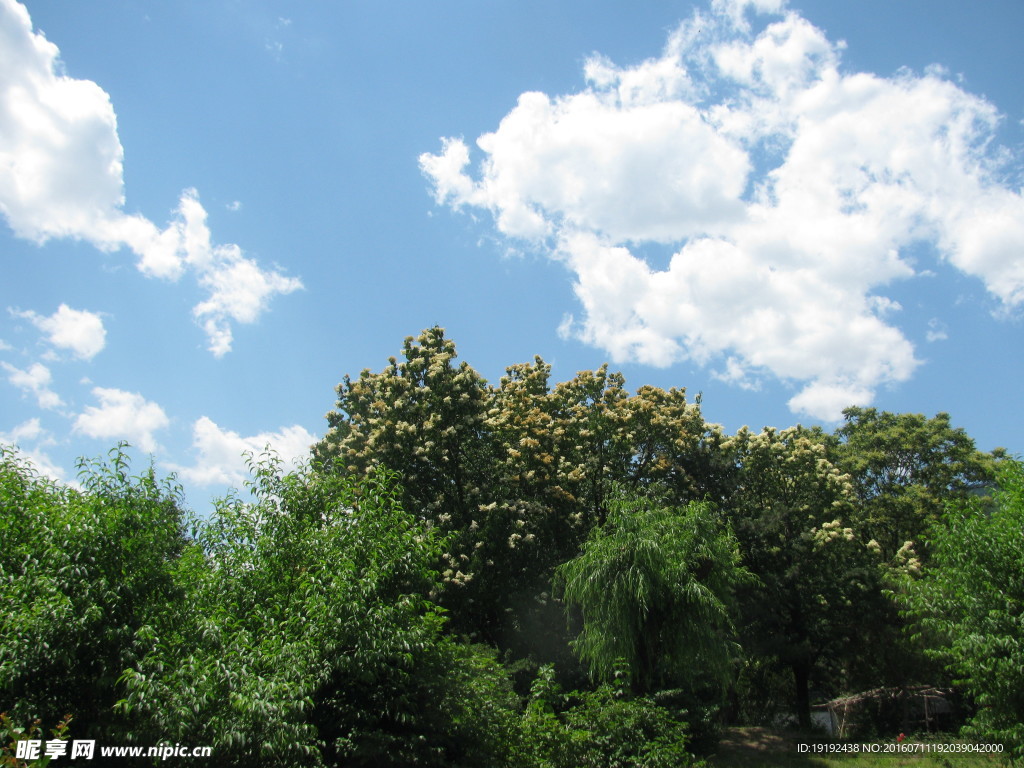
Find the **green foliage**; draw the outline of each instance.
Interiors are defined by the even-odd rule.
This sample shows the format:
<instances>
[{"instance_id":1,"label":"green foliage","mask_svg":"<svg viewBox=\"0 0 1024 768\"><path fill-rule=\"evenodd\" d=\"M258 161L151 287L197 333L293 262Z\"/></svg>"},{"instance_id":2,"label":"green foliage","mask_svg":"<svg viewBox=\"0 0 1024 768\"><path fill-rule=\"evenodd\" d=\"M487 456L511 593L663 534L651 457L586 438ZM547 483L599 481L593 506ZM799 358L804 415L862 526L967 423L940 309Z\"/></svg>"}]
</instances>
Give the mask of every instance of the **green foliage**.
<instances>
[{"instance_id":1,"label":"green foliage","mask_svg":"<svg viewBox=\"0 0 1024 768\"><path fill-rule=\"evenodd\" d=\"M109 461L81 462L80 491L53 483L37 474L13 452L0 446L0 617L0 688L14 718L54 722L71 711L83 738L118 734L113 708L117 698L116 681L124 669L134 664L145 647L139 642L181 598L174 577L175 563L186 545L184 530L186 519L180 505L180 490L172 483L158 483L152 470L134 478L123 445L111 452Z\"/></svg>"},{"instance_id":2,"label":"green foliage","mask_svg":"<svg viewBox=\"0 0 1024 768\"><path fill-rule=\"evenodd\" d=\"M949 501L966 499L969 494L987 487L993 482L995 467L1004 454L1000 449L988 455L977 451L974 442L963 429L952 427L947 412L928 419L919 414L895 414L874 409L857 407L844 410L846 423L836 431L835 461L851 478L859 500L858 513L865 537L877 541L886 560L892 559L907 541L919 542L929 524L939 519Z\"/></svg>"},{"instance_id":3,"label":"green foliage","mask_svg":"<svg viewBox=\"0 0 1024 768\"><path fill-rule=\"evenodd\" d=\"M543 768L672 768L678 766L704 765L687 750L688 730L680 713L658 705L649 697L632 698L621 686L605 684L593 692L562 694L555 683L552 667L542 667L534 684L523 720L524 743L528 765Z\"/></svg>"},{"instance_id":4,"label":"green foliage","mask_svg":"<svg viewBox=\"0 0 1024 768\"><path fill-rule=\"evenodd\" d=\"M33 720L27 728L20 727L6 712L0 712L0 768L45 768L54 759L41 750L38 757L28 760L18 758L18 742L25 740L45 741L40 719ZM67 741L70 728L71 715L65 715L50 732L50 739Z\"/></svg>"},{"instance_id":5,"label":"green foliage","mask_svg":"<svg viewBox=\"0 0 1024 768\"><path fill-rule=\"evenodd\" d=\"M729 469L722 461L720 429L703 421L698 403L687 403L685 390L642 387L634 396L625 391L623 377L602 367L551 387L549 366L540 359L509 367L497 386L489 386L465 361L455 366L455 345L436 327L405 340L401 356L378 374L365 369L356 381L347 376L338 388L337 410L328 415L330 430L314 452L319 462L358 476L380 464L400 474L404 482L403 505L451 536L440 569L444 587L439 600L451 611L454 627L472 637L550 658L554 646L565 644L548 591L555 566L575 556L592 527L604 521L609 490L618 482L642 492L654 487L672 503L723 495L722 482Z\"/></svg>"},{"instance_id":6,"label":"green foliage","mask_svg":"<svg viewBox=\"0 0 1024 768\"><path fill-rule=\"evenodd\" d=\"M1000 448L989 454L980 452L963 429L953 427L946 412L927 418L919 414L896 414L869 408L849 408L830 448L830 459L850 477L857 499L848 521L862 539L870 542L880 559L880 581L889 586L928 562L929 548L924 536L928 527L941 519L947 506L987 492L994 483L995 470L1004 453ZM863 652L856 653L849 663L850 680L861 689L917 683L942 684L948 681L941 667L927 658L920 643L912 641L903 630L906 623L891 600L879 600L877 589L863 605L865 619L861 632Z\"/></svg>"},{"instance_id":7,"label":"green foliage","mask_svg":"<svg viewBox=\"0 0 1024 768\"><path fill-rule=\"evenodd\" d=\"M72 712L77 736L118 743L210 744L221 763L237 766L507 766L511 768L689 765L729 689L732 713L751 721L770 721L783 698L808 722L811 685L828 694L934 677L918 652L926 644L979 704L971 733L982 741L1003 740L1024 759L1024 655L1020 652L1024 610L1024 469L984 453L942 413L934 418L853 408L836 434L799 427L725 436L679 388L626 391L623 377L604 366L553 386L544 360L510 366L495 386L462 361L439 327L407 341L385 370L344 379L313 467L287 474L272 454L251 460L253 502L231 494L201 523L182 509L180 488L149 470L133 476L123 445L103 461L83 462L77 490L43 479L12 450L0 448L0 698L11 714L0 716L0 761L14 766L13 742ZM899 639L900 615L881 587L895 584L918 628L914 639ZM596 690L563 694L555 682L553 659L570 687L584 684L582 664L600 684ZM542 664L524 709L511 681ZM982 495L1002 462L1002 487L992 507Z\"/></svg>"},{"instance_id":8,"label":"green foliage","mask_svg":"<svg viewBox=\"0 0 1024 768\"><path fill-rule=\"evenodd\" d=\"M380 470L360 479L302 471L283 475L275 457L266 454L253 464L255 504L230 497L219 502L213 520L200 530L196 545L181 562L181 583L188 593L176 620L147 637L150 652L122 678L127 692L121 706L138 726L132 735L139 743L161 739L210 745L221 760L235 766L309 765L487 765L502 748L514 705L509 684L488 656L464 648L442 634L444 618L426 596L437 585L436 563L443 541L401 508L393 478Z\"/></svg>"},{"instance_id":9,"label":"green foliage","mask_svg":"<svg viewBox=\"0 0 1024 768\"><path fill-rule=\"evenodd\" d=\"M805 728L810 722L810 684L834 689L843 687L842 670L834 668L837 661L851 658L873 595L879 595L877 555L846 521L854 513L856 498L850 479L827 459L826 437L818 431L797 427L779 431L768 428L757 434L742 428L729 444L739 468L736 489L729 502L729 510L746 565L757 578L757 583L744 591L742 603L743 642L752 664L771 664L792 671L796 712ZM757 675L765 681L774 677L762 669Z\"/></svg>"},{"instance_id":10,"label":"green foliage","mask_svg":"<svg viewBox=\"0 0 1024 768\"><path fill-rule=\"evenodd\" d=\"M978 710L969 726L969 735L988 742L1000 742L1019 759L1024 759L1024 469L1019 462L1005 461L998 471L999 488L991 505L978 499L950 507L943 520L932 525L929 538L933 557L917 581L908 576L904 597L909 614L916 619L916 629L928 642L933 654L942 660L976 702Z\"/></svg>"},{"instance_id":11,"label":"green foliage","mask_svg":"<svg viewBox=\"0 0 1024 768\"><path fill-rule=\"evenodd\" d=\"M573 646L597 680L611 680L623 662L634 690L642 694L683 683L692 685L706 676L723 684L729 675L735 648L731 641L733 588L744 579L736 542L722 517L707 503L692 503L682 509L656 506L631 496L612 502L605 525L593 530L580 555L559 567L556 577L566 603L582 610L583 628Z\"/></svg>"}]
</instances>

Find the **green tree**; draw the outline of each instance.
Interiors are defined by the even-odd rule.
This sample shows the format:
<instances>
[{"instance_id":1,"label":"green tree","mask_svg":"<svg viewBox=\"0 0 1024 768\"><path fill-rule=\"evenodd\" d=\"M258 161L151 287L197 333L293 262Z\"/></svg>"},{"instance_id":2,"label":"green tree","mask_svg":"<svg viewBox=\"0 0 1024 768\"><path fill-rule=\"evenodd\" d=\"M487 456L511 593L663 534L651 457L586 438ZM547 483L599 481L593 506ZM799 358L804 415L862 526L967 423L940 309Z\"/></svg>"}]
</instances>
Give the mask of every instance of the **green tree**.
<instances>
[{"instance_id":1,"label":"green tree","mask_svg":"<svg viewBox=\"0 0 1024 768\"><path fill-rule=\"evenodd\" d=\"M848 521L863 539L876 543L882 560L880 580L890 587L907 571L928 562L929 549L924 535L929 526L942 519L948 506L988 492L994 483L995 470L1004 453L1001 449L986 454L976 449L975 444L963 429L952 427L949 415L942 412L929 419L920 414L897 414L869 408L849 408L844 413L846 422L836 431L829 458L850 477L857 499ZM863 652L851 659L851 681L859 687L902 686L916 682L937 683L944 679L943 670L925 656L924 649L904 632L905 620L899 615L896 604L873 593L862 604L861 640Z\"/></svg>"},{"instance_id":2,"label":"green tree","mask_svg":"<svg viewBox=\"0 0 1024 768\"><path fill-rule=\"evenodd\" d=\"M918 579L909 574L902 597L917 632L977 704L977 712L968 725L968 733L982 742L1002 742L1017 760L1024 760L1024 592L1024 467L1017 461L1003 461L998 471L998 487L993 504L976 499L950 505L943 519L932 524L928 538L932 555Z\"/></svg>"},{"instance_id":3,"label":"green tree","mask_svg":"<svg viewBox=\"0 0 1024 768\"><path fill-rule=\"evenodd\" d=\"M548 659L565 637L556 637L558 609L548 595L554 567L577 554L592 527L601 524L607 512L607 494L616 482L644 492L650 489L676 503L723 495L720 478L730 470L720 461L721 430L703 421L698 403L687 403L685 390L643 387L633 396L625 390L623 377L603 367L551 386L551 367L542 360L510 366L496 387L490 386L465 362L455 365L456 348L439 327L405 340L401 360L393 358L382 372L363 371L358 380L346 377L338 389L337 409L328 415L330 430L314 451L318 462L358 476L381 464L398 473L404 484L403 506L449 536L440 567L443 585L439 600L451 611L454 628L475 638Z\"/></svg>"},{"instance_id":4,"label":"green tree","mask_svg":"<svg viewBox=\"0 0 1024 768\"><path fill-rule=\"evenodd\" d=\"M329 431L313 451L320 471L364 477L382 467L398 473L401 479L401 506L429 526L448 535L438 566L443 586L439 599L453 611L459 630L488 641L497 638L503 613L484 597L488 591L479 574L488 560L476 545L485 538L479 532L482 526L489 540L495 537L497 524L509 525L507 509L497 510L489 493L492 444L486 426L489 393L483 378L465 362L455 365L456 348L437 326L404 341L401 360L391 357L381 373L364 370L355 381L347 375L338 387L337 410L328 413ZM484 514L496 517L504 512L505 521L484 521Z\"/></svg>"},{"instance_id":5,"label":"green tree","mask_svg":"<svg viewBox=\"0 0 1024 768\"><path fill-rule=\"evenodd\" d=\"M743 642L754 663L787 669L792 673L793 701L801 726L810 727L810 690L813 682L826 688L842 686L842 670L834 667L853 656L866 606L879 593L877 555L847 523L856 500L850 479L828 460L824 436L818 431L796 427L779 431L768 427L758 434L742 428L730 443L738 470L736 489L729 502L729 513L741 547L744 563L757 578L757 583L743 590L742 610Z\"/></svg>"},{"instance_id":6,"label":"green tree","mask_svg":"<svg viewBox=\"0 0 1024 768\"><path fill-rule=\"evenodd\" d=\"M961 500L990 486L994 480L995 465L1005 453L1000 449L988 454L978 451L974 442L962 428L952 428L949 413L940 413L929 419L920 414L896 414L869 408L852 407L844 410L845 424L838 429L833 460L852 480L858 499L857 515L863 535L878 542L885 560L891 560L908 540L920 545L921 535L930 524L941 518L949 502Z\"/></svg>"},{"instance_id":7,"label":"green tree","mask_svg":"<svg viewBox=\"0 0 1024 768\"><path fill-rule=\"evenodd\" d=\"M137 661L146 646L141 640L184 598L174 576L180 557L188 545L185 533L188 518L181 506L180 489L172 482L158 482L152 469L133 477L125 445L111 451L109 461L81 462L79 491L40 476L14 452L0 446L0 665L0 689L14 719L56 722L67 714L73 715L75 735L81 738L117 738L126 726L113 714L118 695L117 678Z\"/></svg>"},{"instance_id":8,"label":"green tree","mask_svg":"<svg viewBox=\"0 0 1024 768\"><path fill-rule=\"evenodd\" d=\"M357 475L381 466L402 473L402 499L409 512L443 519L447 528L463 528L469 524L481 498L480 480L487 461L487 442L483 434L488 395L485 380L465 362L455 366L456 348L439 327L426 330L418 338L408 337L404 340L401 362L391 356L388 367L377 375L365 369L355 381L346 375L338 388L337 410L327 413L329 433L315 448L314 455L326 468L341 467Z\"/></svg>"},{"instance_id":9,"label":"green tree","mask_svg":"<svg viewBox=\"0 0 1024 768\"><path fill-rule=\"evenodd\" d=\"M711 679L723 685L729 675L736 646L731 642L733 589L744 578L736 542L723 518L708 504L694 502L682 508L659 507L634 497L613 501L605 525L594 528L580 555L560 566L555 575L566 604L582 611L583 628L573 645L596 679L610 682L624 664L634 693L642 695L667 687L688 686Z\"/></svg>"},{"instance_id":10,"label":"green tree","mask_svg":"<svg viewBox=\"0 0 1024 768\"><path fill-rule=\"evenodd\" d=\"M566 637L554 634L560 609L547 595L555 567L577 555L592 528L604 524L610 495L617 484L641 494L653 493L673 504L707 496L701 471L716 450L720 431L703 421L698 403L687 403L685 390L642 387L633 395L626 391L624 378L602 366L594 371L580 371L570 380L550 386L550 366L537 357L533 364L511 365L492 394L487 423L495 463L486 486L496 499L483 513L478 550L481 559L495 566L480 569L481 585L492 585L493 605L502 608L532 644L520 646L523 653L536 653L538 638L565 641ZM519 598L502 599L511 592Z\"/></svg>"},{"instance_id":11,"label":"green tree","mask_svg":"<svg viewBox=\"0 0 1024 768\"><path fill-rule=\"evenodd\" d=\"M688 747L689 731L681 712L659 705L652 697L631 697L619 681L599 686L596 690L563 694L556 682L553 668L546 666L540 669L533 683L522 720L524 739L523 745L527 764L541 768L670 768L704 764L695 760Z\"/></svg>"},{"instance_id":12,"label":"green tree","mask_svg":"<svg viewBox=\"0 0 1024 768\"><path fill-rule=\"evenodd\" d=\"M211 745L221 761L238 766L307 765L386 766L500 765L515 730L515 698L500 666L486 653L459 645L443 633L444 616L426 596L437 587L436 563L442 547L441 537L403 509L392 477L380 469L362 478L306 471L283 473L277 460L268 454L254 463L253 503L232 496L218 502L213 519L201 529L179 580L186 592L185 610L149 636L147 654L123 676L126 692L122 707L136 725L136 741L159 739Z\"/></svg>"}]
</instances>

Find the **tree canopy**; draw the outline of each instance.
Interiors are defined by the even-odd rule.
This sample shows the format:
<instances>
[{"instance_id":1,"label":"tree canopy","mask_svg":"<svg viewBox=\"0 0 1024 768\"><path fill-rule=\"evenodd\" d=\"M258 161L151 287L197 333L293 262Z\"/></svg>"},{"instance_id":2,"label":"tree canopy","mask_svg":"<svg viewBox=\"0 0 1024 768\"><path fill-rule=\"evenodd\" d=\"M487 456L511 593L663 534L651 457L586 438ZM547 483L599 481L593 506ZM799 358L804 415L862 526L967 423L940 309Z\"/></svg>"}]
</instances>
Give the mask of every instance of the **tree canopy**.
<instances>
[{"instance_id":1,"label":"tree canopy","mask_svg":"<svg viewBox=\"0 0 1024 768\"><path fill-rule=\"evenodd\" d=\"M789 714L808 726L812 700L879 686L953 685L967 697L966 719L976 738L1002 739L1023 757L1020 638L1024 470L1000 451L983 454L944 412L931 418L852 407L836 431L797 426L725 433L682 388L626 387L625 378L603 366L553 384L551 366L540 358L514 365L493 385L457 356L455 344L436 326L410 338L382 370L342 379L326 437L312 449L309 465L288 473L271 452L251 457L249 490L218 499L208 519L190 514L174 478L160 479L152 466L135 475L123 444L103 460L83 461L76 488L45 480L13 449L0 448L0 731L12 740L46 731L114 742L208 744L225 766L567 766L565 754L593 766L685 765L722 722L761 724ZM874 733L895 727L879 714Z\"/></svg>"}]
</instances>

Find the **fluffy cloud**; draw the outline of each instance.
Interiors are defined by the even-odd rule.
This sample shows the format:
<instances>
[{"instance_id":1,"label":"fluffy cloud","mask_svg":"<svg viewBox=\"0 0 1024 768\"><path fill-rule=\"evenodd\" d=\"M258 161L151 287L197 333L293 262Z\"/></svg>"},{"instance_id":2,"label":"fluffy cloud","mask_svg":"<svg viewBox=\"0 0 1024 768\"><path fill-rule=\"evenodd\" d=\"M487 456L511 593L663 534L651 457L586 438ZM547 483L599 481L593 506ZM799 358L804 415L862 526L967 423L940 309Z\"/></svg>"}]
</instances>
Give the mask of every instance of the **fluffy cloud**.
<instances>
[{"instance_id":1,"label":"fluffy cloud","mask_svg":"<svg viewBox=\"0 0 1024 768\"><path fill-rule=\"evenodd\" d=\"M9 432L0 432L0 443L15 445L19 445L24 441L36 441L42 434L42 430L40 422L38 418L32 418L17 426Z\"/></svg>"},{"instance_id":2,"label":"fluffy cloud","mask_svg":"<svg viewBox=\"0 0 1024 768\"><path fill-rule=\"evenodd\" d=\"M49 343L55 347L68 350L79 359L90 360L104 348L106 341L106 332L100 315L84 310L75 310L62 303L52 316L42 316L30 311L12 313L18 316L27 319L47 335Z\"/></svg>"},{"instance_id":3,"label":"fluffy cloud","mask_svg":"<svg viewBox=\"0 0 1024 768\"><path fill-rule=\"evenodd\" d=\"M177 230L185 263L193 269L199 282L209 292L209 298L194 307L193 314L202 325L209 339L209 349L218 358L230 350L233 338L231 322L252 323L259 317L275 294L288 294L303 287L300 280L260 268L254 261L245 257L237 244L213 245L209 228L206 223L207 213L201 204L195 190L189 189L182 196L179 208L180 221L173 227Z\"/></svg>"},{"instance_id":4,"label":"fluffy cloud","mask_svg":"<svg viewBox=\"0 0 1024 768\"><path fill-rule=\"evenodd\" d=\"M311 445L317 440L316 436L297 425L286 427L277 432L266 432L246 438L233 431L223 429L204 415L193 424L193 446L198 456L197 465L190 467L175 465L168 465L184 479L203 486L219 484L240 487L249 476L244 454L249 453L257 456L269 447L290 468L294 468L308 458Z\"/></svg>"},{"instance_id":5,"label":"fluffy cloud","mask_svg":"<svg viewBox=\"0 0 1024 768\"><path fill-rule=\"evenodd\" d=\"M661 56L627 68L595 55L584 65L585 89L562 97L525 92L495 130L476 139L484 159L473 169L469 145L460 139L443 139L440 152L419 157L438 204L489 210L501 234L531 242L570 269L582 317L567 317L560 330L605 350L616 361L634 360L663 367L685 358L710 367L713 374L747 388L769 375L800 387L789 404L794 411L833 420L847 404L868 404L879 386L907 380L919 365L913 346L897 326L900 306L884 295L885 287L918 274L904 252L911 244L929 243L936 257L977 278L1008 308L1024 304L1024 196L999 182L1005 156L990 146L1000 116L990 103L961 89L937 69L885 78L841 69L841 47L779 0L714 0L707 15L697 14L672 33ZM668 244L675 251L667 268L655 269L640 256L644 243ZM773 14L772 21L756 34L750 23L751 12Z\"/></svg>"},{"instance_id":6,"label":"fluffy cloud","mask_svg":"<svg viewBox=\"0 0 1024 768\"><path fill-rule=\"evenodd\" d=\"M29 461L40 474L60 482L64 482L65 476L64 470L53 463L49 456L41 450L39 446L53 443L52 437L42 428L38 418L32 418L16 426L9 432L0 432L0 443L18 447L18 453ZM36 444L31 449L28 444Z\"/></svg>"},{"instance_id":7,"label":"fluffy cloud","mask_svg":"<svg viewBox=\"0 0 1024 768\"><path fill-rule=\"evenodd\" d=\"M144 452L151 453L159 448L153 432L167 427L170 422L160 405L147 400L140 394L112 388L94 387L92 393L100 403L96 406L88 406L75 420L73 428L75 432L102 439L124 439Z\"/></svg>"},{"instance_id":8,"label":"fluffy cloud","mask_svg":"<svg viewBox=\"0 0 1024 768\"><path fill-rule=\"evenodd\" d=\"M33 363L27 370L23 370L4 362L0 362L0 366L8 373L8 382L36 398L40 408L49 409L55 409L62 406L63 402L57 393L50 388L52 381L52 376L49 369L40 363Z\"/></svg>"},{"instance_id":9,"label":"fluffy cloud","mask_svg":"<svg viewBox=\"0 0 1024 768\"><path fill-rule=\"evenodd\" d=\"M0 0L0 169L0 209L16 235L41 243L53 238L83 239L108 252L126 247L137 255L137 266L145 275L173 280L190 272L211 295L195 311L209 337L211 351L219 357L231 348L231 322L253 322L274 294L291 292L301 287L300 281L260 267L235 245L213 245L197 192L184 190L174 219L163 229L144 217L124 213L123 150L117 132L116 116L108 95L96 83L65 76L56 46L34 31L26 8L13 0Z\"/></svg>"}]
</instances>

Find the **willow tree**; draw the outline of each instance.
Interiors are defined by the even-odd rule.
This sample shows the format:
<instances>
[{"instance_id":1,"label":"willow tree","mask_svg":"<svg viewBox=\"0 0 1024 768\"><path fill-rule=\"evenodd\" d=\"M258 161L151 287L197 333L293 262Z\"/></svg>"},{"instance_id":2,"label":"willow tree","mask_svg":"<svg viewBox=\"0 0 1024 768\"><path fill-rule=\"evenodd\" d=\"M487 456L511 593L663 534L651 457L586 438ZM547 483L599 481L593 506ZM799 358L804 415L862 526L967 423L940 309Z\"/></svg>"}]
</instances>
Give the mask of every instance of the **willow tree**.
<instances>
[{"instance_id":1,"label":"willow tree","mask_svg":"<svg viewBox=\"0 0 1024 768\"><path fill-rule=\"evenodd\" d=\"M732 610L734 589L746 576L735 539L721 515L708 503L694 502L679 508L652 505L639 498L626 496L611 503L605 524L593 530L580 555L558 567L555 580L566 604L581 611L583 626L573 646L596 680L608 681L624 670L635 693L642 695L667 687L680 687L710 680L725 684L734 655Z\"/></svg>"}]
</instances>

